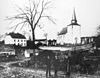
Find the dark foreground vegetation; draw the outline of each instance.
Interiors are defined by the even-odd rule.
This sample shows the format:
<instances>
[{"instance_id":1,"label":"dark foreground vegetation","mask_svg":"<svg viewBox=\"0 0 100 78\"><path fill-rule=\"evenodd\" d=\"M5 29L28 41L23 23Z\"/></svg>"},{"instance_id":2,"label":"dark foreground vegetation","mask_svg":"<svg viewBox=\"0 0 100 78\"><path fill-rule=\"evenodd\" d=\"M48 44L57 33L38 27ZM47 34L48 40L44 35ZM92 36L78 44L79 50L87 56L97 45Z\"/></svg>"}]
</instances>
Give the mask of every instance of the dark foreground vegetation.
<instances>
[{"instance_id":1,"label":"dark foreground vegetation","mask_svg":"<svg viewBox=\"0 0 100 78\"><path fill-rule=\"evenodd\" d=\"M15 55L10 55L0 54L0 62L7 62L16 61L21 60Z\"/></svg>"},{"instance_id":2,"label":"dark foreground vegetation","mask_svg":"<svg viewBox=\"0 0 100 78\"><path fill-rule=\"evenodd\" d=\"M84 50L83 52L83 50L71 52L71 54L69 57L68 53L64 53L63 51L63 54L58 53L56 54L55 52L48 50L48 51L47 50L40 52L39 55L35 56L35 60L34 61L32 56L31 59L31 60L20 63L21 62L17 63L11 65L13 66L27 68L36 69L40 69L46 71L46 73L47 73L52 70L54 71L54 75L58 75L57 74L58 71L62 71L64 74L65 75L71 75L69 74L73 73L88 74L93 75L97 73L99 70L100 72L100 55L99 50L96 50L92 53L88 51L90 50ZM50 75L52 74L50 73L49 73Z\"/></svg>"}]
</instances>

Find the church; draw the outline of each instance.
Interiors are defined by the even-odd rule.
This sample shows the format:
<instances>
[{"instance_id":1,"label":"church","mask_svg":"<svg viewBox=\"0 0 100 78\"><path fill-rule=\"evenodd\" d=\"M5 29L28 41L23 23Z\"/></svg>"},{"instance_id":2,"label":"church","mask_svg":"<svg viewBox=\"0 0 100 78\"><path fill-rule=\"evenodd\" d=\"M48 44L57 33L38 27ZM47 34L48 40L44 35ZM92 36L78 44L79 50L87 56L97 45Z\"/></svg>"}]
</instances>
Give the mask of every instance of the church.
<instances>
[{"instance_id":1,"label":"church","mask_svg":"<svg viewBox=\"0 0 100 78\"><path fill-rule=\"evenodd\" d=\"M58 36L57 43L62 44L67 44L65 43L70 44L79 44L81 41L81 26L82 25L78 24L76 16L75 9L74 9L72 17L71 23L62 29L58 34Z\"/></svg>"}]
</instances>

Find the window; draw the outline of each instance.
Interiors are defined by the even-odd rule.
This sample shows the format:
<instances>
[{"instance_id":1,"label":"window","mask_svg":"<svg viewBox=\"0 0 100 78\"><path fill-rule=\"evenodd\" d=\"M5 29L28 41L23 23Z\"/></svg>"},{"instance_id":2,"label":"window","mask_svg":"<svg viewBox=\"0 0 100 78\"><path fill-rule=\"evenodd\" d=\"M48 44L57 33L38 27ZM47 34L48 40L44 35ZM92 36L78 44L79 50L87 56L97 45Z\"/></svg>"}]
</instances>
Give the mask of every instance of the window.
<instances>
[{"instance_id":1,"label":"window","mask_svg":"<svg viewBox=\"0 0 100 78\"><path fill-rule=\"evenodd\" d=\"M23 40L20 41L23 42Z\"/></svg>"},{"instance_id":2,"label":"window","mask_svg":"<svg viewBox=\"0 0 100 78\"><path fill-rule=\"evenodd\" d=\"M16 42L15 38L14 41L15 42Z\"/></svg>"},{"instance_id":3,"label":"window","mask_svg":"<svg viewBox=\"0 0 100 78\"><path fill-rule=\"evenodd\" d=\"M24 46L26 46L26 43L24 43Z\"/></svg>"},{"instance_id":4,"label":"window","mask_svg":"<svg viewBox=\"0 0 100 78\"><path fill-rule=\"evenodd\" d=\"M19 40L18 41L19 43Z\"/></svg>"},{"instance_id":5,"label":"window","mask_svg":"<svg viewBox=\"0 0 100 78\"><path fill-rule=\"evenodd\" d=\"M20 45L18 42L18 47Z\"/></svg>"}]
</instances>

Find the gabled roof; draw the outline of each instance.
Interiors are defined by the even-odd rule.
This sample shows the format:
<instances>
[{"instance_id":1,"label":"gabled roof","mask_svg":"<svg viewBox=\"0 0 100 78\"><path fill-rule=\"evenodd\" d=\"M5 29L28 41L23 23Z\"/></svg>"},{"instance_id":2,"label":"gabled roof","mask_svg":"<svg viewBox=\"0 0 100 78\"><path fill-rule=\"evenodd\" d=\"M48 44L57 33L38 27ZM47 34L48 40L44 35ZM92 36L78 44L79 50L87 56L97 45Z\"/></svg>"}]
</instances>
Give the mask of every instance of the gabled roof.
<instances>
[{"instance_id":1,"label":"gabled roof","mask_svg":"<svg viewBox=\"0 0 100 78\"><path fill-rule=\"evenodd\" d=\"M12 33L14 32L7 34L9 35L13 38L25 39L26 39L25 36L19 33Z\"/></svg>"}]
</instances>

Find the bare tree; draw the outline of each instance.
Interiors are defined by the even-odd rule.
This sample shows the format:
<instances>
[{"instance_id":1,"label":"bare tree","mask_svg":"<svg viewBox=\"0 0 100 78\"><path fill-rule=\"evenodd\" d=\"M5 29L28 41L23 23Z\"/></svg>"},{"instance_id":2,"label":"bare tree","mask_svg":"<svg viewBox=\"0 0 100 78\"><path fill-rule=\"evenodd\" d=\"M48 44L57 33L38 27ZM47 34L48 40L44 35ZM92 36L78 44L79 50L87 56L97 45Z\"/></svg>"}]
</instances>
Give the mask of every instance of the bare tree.
<instances>
[{"instance_id":1,"label":"bare tree","mask_svg":"<svg viewBox=\"0 0 100 78\"><path fill-rule=\"evenodd\" d=\"M51 7L50 4L51 2L50 1L46 1L46 2L43 0L39 0L39 2L34 2L36 1L29 0L29 2L28 6L25 7L25 9L23 9L19 7L18 6L19 11L18 9L18 14L13 16L14 17L8 17L7 19L11 20L15 21L13 20L17 20L20 22L18 23L12 27L10 28L14 28L15 31L17 27L20 26L21 26L21 30L25 25L28 25L31 29L32 32L33 46L35 45L35 30L37 26L41 26L39 24L40 20L44 20L41 18L46 18L51 21L51 22L55 24L55 22L54 22L52 17L48 15L44 14L48 11L45 10L47 10Z\"/></svg>"}]
</instances>

